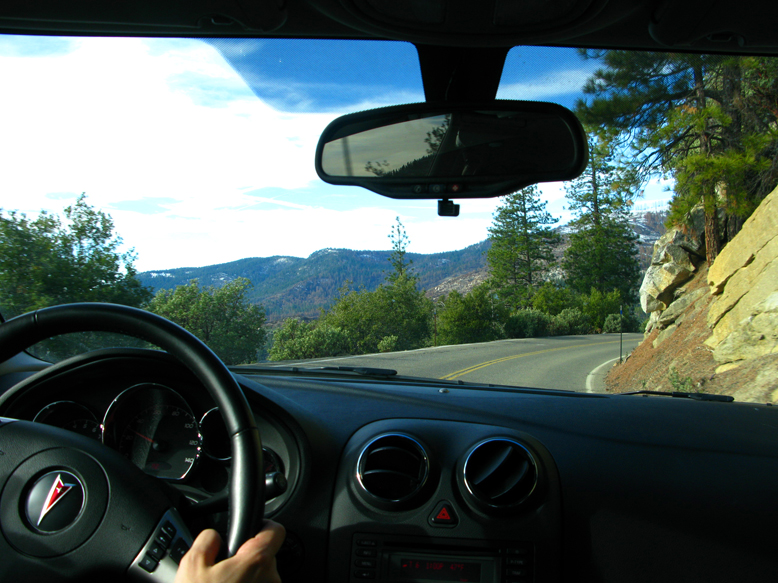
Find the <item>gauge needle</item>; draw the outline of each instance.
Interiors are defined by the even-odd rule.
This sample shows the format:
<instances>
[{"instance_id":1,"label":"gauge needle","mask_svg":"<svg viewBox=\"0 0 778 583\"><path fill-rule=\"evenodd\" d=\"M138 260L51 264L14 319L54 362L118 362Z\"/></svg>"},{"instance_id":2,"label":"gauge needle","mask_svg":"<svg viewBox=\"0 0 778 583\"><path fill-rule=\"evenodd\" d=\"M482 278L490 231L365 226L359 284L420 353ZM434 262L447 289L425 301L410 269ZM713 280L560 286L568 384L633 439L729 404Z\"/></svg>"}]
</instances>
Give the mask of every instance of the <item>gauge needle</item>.
<instances>
[{"instance_id":1,"label":"gauge needle","mask_svg":"<svg viewBox=\"0 0 778 583\"><path fill-rule=\"evenodd\" d=\"M133 429L133 433L134 433L138 436L146 440L152 444L153 444L157 443L152 439L134 430Z\"/></svg>"}]
</instances>

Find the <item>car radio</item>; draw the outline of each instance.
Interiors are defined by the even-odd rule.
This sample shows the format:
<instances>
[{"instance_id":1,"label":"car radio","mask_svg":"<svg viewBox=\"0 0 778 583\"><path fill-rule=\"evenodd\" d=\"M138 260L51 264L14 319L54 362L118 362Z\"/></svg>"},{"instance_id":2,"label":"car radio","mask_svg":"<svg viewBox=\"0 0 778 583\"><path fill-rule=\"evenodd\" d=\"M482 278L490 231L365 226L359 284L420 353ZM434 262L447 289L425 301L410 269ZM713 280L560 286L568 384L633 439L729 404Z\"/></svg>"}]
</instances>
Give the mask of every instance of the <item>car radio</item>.
<instances>
[{"instance_id":1,"label":"car radio","mask_svg":"<svg viewBox=\"0 0 778 583\"><path fill-rule=\"evenodd\" d=\"M362 533L353 536L350 580L354 583L367 580L385 583L422 583L445 582L468 583L527 583L533 581L534 544L525 542L503 542L456 539L433 539L421 537L375 535Z\"/></svg>"}]
</instances>

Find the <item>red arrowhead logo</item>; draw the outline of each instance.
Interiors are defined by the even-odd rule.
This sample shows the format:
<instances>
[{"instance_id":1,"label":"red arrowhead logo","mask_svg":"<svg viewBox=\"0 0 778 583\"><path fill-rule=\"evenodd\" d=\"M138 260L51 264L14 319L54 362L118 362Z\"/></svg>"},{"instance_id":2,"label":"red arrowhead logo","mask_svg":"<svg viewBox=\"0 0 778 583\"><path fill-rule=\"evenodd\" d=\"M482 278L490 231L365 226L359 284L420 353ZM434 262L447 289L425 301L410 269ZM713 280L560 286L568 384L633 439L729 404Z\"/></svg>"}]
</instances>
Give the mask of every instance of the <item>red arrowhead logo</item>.
<instances>
[{"instance_id":1,"label":"red arrowhead logo","mask_svg":"<svg viewBox=\"0 0 778 583\"><path fill-rule=\"evenodd\" d=\"M51 487L42 508L37 524L37 526L40 526L41 522L46 515L76 484L66 484L61 480L61 475L58 475Z\"/></svg>"}]
</instances>

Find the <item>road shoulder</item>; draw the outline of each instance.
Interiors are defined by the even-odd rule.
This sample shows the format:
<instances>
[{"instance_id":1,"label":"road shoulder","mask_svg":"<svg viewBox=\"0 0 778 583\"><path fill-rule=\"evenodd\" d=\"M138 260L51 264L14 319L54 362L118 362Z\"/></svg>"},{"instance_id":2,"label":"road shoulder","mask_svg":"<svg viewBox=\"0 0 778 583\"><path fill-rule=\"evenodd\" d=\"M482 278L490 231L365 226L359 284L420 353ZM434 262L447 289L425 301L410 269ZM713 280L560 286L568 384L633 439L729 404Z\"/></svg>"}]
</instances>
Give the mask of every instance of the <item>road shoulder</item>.
<instances>
[{"instance_id":1,"label":"road shoulder","mask_svg":"<svg viewBox=\"0 0 778 583\"><path fill-rule=\"evenodd\" d=\"M617 357L602 363L590 371L586 379L585 389L587 393L602 393L606 392L605 378L607 375L614 362L620 359Z\"/></svg>"}]
</instances>

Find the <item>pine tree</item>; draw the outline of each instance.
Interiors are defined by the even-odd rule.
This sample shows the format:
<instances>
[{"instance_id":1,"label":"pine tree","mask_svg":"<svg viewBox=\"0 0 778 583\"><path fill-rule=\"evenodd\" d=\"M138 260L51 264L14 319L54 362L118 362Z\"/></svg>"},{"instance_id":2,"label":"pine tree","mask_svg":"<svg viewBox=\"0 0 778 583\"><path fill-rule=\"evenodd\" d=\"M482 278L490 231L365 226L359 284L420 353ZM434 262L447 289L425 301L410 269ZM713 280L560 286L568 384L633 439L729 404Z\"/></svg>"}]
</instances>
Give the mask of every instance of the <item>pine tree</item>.
<instances>
[{"instance_id":1,"label":"pine tree","mask_svg":"<svg viewBox=\"0 0 778 583\"><path fill-rule=\"evenodd\" d=\"M634 157L632 168L642 180L661 174L670 174L677 181L670 220L677 224L692 206L701 202L705 209L706 220L705 231L709 264L715 258L721 246L717 224L717 208L723 207L733 224L739 224L778 183L778 133L775 129L778 118L778 89L776 60L771 58L616 51L584 51L584 56L600 59L604 66L585 85L584 90L591 98L578 103L576 111L585 123L609 127L619 134L622 146L629 146Z\"/></svg>"},{"instance_id":2,"label":"pine tree","mask_svg":"<svg viewBox=\"0 0 778 583\"><path fill-rule=\"evenodd\" d=\"M550 227L559 221L546 212L546 203L540 200L540 194L537 186L533 185L505 197L503 205L496 210L492 225L489 229L489 238L492 244L486 257L490 268L492 288L507 305L512 309L528 306L535 288L543 284L543 276L554 263L553 249L560 241L560 236Z\"/></svg>"},{"instance_id":3,"label":"pine tree","mask_svg":"<svg viewBox=\"0 0 778 583\"><path fill-rule=\"evenodd\" d=\"M349 351L353 354L373 353L391 350L405 350L424 346L431 336L432 314L432 303L418 286L418 276L412 271L411 263L406 257L409 239L399 217L389 236L393 246L389 261L393 269L386 274L385 281L375 291L355 290L345 286L331 308L323 314L320 322L342 331L348 337Z\"/></svg>"},{"instance_id":4,"label":"pine tree","mask_svg":"<svg viewBox=\"0 0 778 583\"><path fill-rule=\"evenodd\" d=\"M566 196L569 209L578 216L576 222L579 227L600 226L604 217L618 211L628 209L632 204L636 195L638 179L634 167L615 154L616 149L613 144L613 136L603 129L592 127L587 127L589 154L589 163L581 176L565 184Z\"/></svg>"},{"instance_id":5,"label":"pine tree","mask_svg":"<svg viewBox=\"0 0 778 583\"><path fill-rule=\"evenodd\" d=\"M590 152L589 163L580 177L566 184L566 189L569 209L576 213L576 219L571 223L576 232L570 235L569 246L565 252L563 266L569 288L587 295L593 290L604 294L618 289L623 299L630 302L635 300L640 272L637 254L636 236L629 225L627 212L634 198L635 178L631 168L615 165L613 149L607 135L590 130L589 148Z\"/></svg>"},{"instance_id":6,"label":"pine tree","mask_svg":"<svg viewBox=\"0 0 778 583\"><path fill-rule=\"evenodd\" d=\"M570 235L569 246L565 253L562 265L565 272L568 286L575 291L588 295L593 289L604 294L617 289L626 303L634 303L639 282L640 270L637 258L636 236L629 225L624 213L612 213L603 216L599 225L592 224Z\"/></svg>"}]
</instances>

